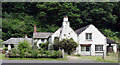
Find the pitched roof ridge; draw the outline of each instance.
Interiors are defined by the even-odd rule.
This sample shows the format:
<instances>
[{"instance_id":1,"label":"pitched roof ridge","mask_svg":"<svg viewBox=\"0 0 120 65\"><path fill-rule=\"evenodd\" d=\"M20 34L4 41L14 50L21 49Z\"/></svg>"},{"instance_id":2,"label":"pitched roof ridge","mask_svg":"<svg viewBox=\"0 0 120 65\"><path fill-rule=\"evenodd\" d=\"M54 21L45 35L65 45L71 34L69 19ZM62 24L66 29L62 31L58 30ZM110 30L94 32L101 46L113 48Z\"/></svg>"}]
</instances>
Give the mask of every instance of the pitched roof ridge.
<instances>
[{"instance_id":1,"label":"pitched roof ridge","mask_svg":"<svg viewBox=\"0 0 120 65\"><path fill-rule=\"evenodd\" d=\"M85 30L91 25L93 24L89 24L89 25L82 27L74 31L77 33L78 34L79 34Z\"/></svg>"}]
</instances>

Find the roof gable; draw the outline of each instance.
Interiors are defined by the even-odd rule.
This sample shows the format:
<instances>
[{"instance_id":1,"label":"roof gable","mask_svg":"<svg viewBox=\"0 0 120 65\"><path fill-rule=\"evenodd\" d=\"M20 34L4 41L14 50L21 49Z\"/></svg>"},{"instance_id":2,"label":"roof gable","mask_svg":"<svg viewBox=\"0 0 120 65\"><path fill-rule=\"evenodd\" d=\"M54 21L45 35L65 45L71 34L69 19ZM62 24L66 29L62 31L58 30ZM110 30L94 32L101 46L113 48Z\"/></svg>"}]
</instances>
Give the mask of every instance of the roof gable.
<instances>
[{"instance_id":1,"label":"roof gable","mask_svg":"<svg viewBox=\"0 0 120 65\"><path fill-rule=\"evenodd\" d=\"M87 26L80 28L74 31L78 34L78 35L88 28L90 25L87 25Z\"/></svg>"}]
</instances>

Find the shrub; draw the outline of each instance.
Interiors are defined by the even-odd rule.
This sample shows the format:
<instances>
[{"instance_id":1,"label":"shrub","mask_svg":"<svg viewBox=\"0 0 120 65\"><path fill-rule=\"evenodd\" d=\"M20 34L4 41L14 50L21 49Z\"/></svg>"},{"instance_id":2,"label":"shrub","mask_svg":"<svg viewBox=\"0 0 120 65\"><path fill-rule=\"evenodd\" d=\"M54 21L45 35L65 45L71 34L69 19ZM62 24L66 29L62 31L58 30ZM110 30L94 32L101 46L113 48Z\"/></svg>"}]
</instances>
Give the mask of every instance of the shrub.
<instances>
[{"instance_id":1,"label":"shrub","mask_svg":"<svg viewBox=\"0 0 120 65\"><path fill-rule=\"evenodd\" d=\"M40 48L38 51L38 52L42 57L44 54L44 50Z\"/></svg>"},{"instance_id":2,"label":"shrub","mask_svg":"<svg viewBox=\"0 0 120 65\"><path fill-rule=\"evenodd\" d=\"M64 49L65 51L66 52L70 55L78 45L72 38L70 39L63 39L63 40L59 42L58 43L58 40L56 44L55 42L53 46L55 50L58 50L60 47L60 49Z\"/></svg>"},{"instance_id":3,"label":"shrub","mask_svg":"<svg viewBox=\"0 0 120 65\"><path fill-rule=\"evenodd\" d=\"M48 57L49 56L51 51L45 51L46 57Z\"/></svg>"},{"instance_id":4,"label":"shrub","mask_svg":"<svg viewBox=\"0 0 120 65\"><path fill-rule=\"evenodd\" d=\"M34 50L32 50L31 56L35 58L38 56L38 51Z\"/></svg>"},{"instance_id":5,"label":"shrub","mask_svg":"<svg viewBox=\"0 0 120 65\"><path fill-rule=\"evenodd\" d=\"M30 43L26 40L22 41L24 42L19 42L18 48L20 51L20 57L23 57L21 58L26 57L24 56L26 51L31 48L31 47Z\"/></svg>"},{"instance_id":6,"label":"shrub","mask_svg":"<svg viewBox=\"0 0 120 65\"><path fill-rule=\"evenodd\" d=\"M8 49L8 47L4 47L4 49L2 50L7 51Z\"/></svg>"},{"instance_id":7,"label":"shrub","mask_svg":"<svg viewBox=\"0 0 120 65\"><path fill-rule=\"evenodd\" d=\"M10 51L10 56L13 56L18 57L20 55L20 51L18 49L14 48L13 47Z\"/></svg>"},{"instance_id":8,"label":"shrub","mask_svg":"<svg viewBox=\"0 0 120 65\"><path fill-rule=\"evenodd\" d=\"M62 56L62 52L60 51L53 51L52 56L56 58L58 58Z\"/></svg>"},{"instance_id":9,"label":"shrub","mask_svg":"<svg viewBox=\"0 0 120 65\"><path fill-rule=\"evenodd\" d=\"M46 50L46 44L45 43L41 43L40 45L40 49L41 48L44 50Z\"/></svg>"}]
</instances>

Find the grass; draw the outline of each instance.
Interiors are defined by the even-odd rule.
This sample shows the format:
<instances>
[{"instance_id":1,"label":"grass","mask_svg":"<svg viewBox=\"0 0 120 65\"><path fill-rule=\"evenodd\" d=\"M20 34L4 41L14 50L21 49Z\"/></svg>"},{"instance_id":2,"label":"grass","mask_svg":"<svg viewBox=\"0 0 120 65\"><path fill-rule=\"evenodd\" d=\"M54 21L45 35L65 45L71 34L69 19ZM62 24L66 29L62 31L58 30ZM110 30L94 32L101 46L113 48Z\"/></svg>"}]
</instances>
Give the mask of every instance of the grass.
<instances>
[{"instance_id":1,"label":"grass","mask_svg":"<svg viewBox=\"0 0 120 65\"><path fill-rule=\"evenodd\" d=\"M112 53L107 54L110 56L105 56L104 61L102 57L103 56L77 56L84 59L90 59L96 61L105 62L118 63L118 54Z\"/></svg>"},{"instance_id":2,"label":"grass","mask_svg":"<svg viewBox=\"0 0 120 65\"><path fill-rule=\"evenodd\" d=\"M5 55L4 54L0 54L0 59L7 60L68 60L66 56L63 58L5 58Z\"/></svg>"}]
</instances>

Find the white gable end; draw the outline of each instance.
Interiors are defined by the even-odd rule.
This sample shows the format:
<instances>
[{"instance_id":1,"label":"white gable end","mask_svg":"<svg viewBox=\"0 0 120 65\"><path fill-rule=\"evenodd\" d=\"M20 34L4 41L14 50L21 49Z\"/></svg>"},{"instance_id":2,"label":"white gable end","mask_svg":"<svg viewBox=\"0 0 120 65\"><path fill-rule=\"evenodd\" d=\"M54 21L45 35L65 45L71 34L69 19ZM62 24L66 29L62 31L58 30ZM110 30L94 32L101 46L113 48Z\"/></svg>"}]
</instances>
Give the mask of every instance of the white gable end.
<instances>
[{"instance_id":1,"label":"white gable end","mask_svg":"<svg viewBox=\"0 0 120 65\"><path fill-rule=\"evenodd\" d=\"M89 43L94 44L105 44L106 42L106 38L94 25L90 25L89 27L80 34L78 36L79 41L78 39L79 44L91 44ZM86 40L86 33L92 33L92 40L90 41Z\"/></svg>"}]
</instances>

